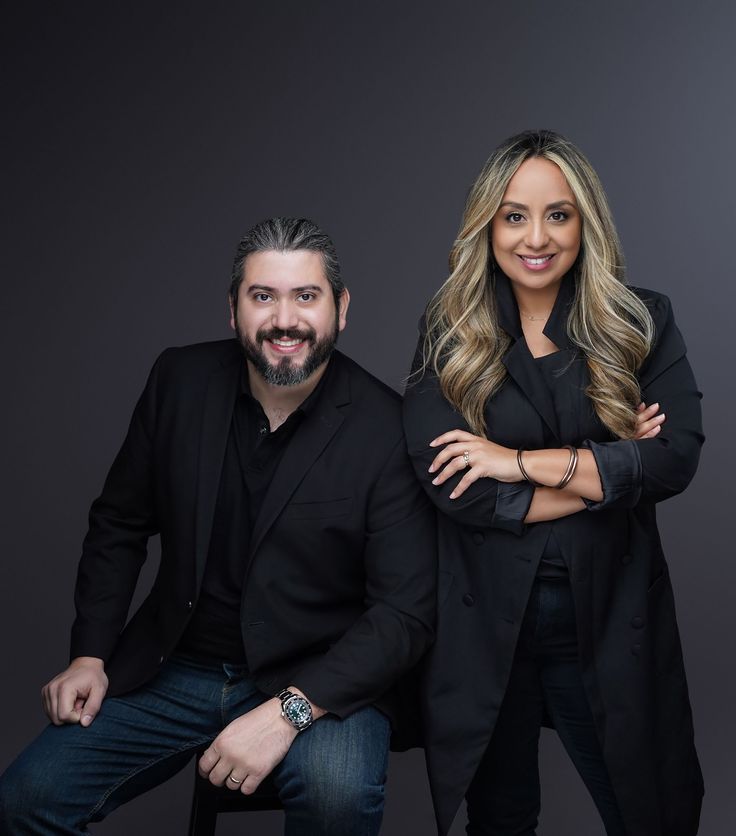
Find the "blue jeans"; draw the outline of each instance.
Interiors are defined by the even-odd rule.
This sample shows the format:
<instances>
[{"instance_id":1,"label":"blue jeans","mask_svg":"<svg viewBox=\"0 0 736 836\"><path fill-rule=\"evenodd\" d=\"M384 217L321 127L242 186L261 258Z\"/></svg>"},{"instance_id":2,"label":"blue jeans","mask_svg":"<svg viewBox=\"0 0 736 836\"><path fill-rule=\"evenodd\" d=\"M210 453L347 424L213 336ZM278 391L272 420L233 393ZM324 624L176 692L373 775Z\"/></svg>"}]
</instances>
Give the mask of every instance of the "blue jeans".
<instances>
[{"instance_id":1,"label":"blue jeans","mask_svg":"<svg viewBox=\"0 0 736 836\"><path fill-rule=\"evenodd\" d=\"M508 686L491 741L467 793L468 824L466 830L469 836L534 836L540 810L540 786L538 764L538 747L541 724L546 713L550 716L565 748L592 797L604 823L608 836L625 836L625 829L603 757L593 718L585 692L579 663L574 604L569 583L564 579L547 581L538 579L534 584L521 629Z\"/></svg>"},{"instance_id":2,"label":"blue jeans","mask_svg":"<svg viewBox=\"0 0 736 836\"><path fill-rule=\"evenodd\" d=\"M86 824L104 819L113 809L175 775L231 721L269 698L257 689L243 666L206 664L174 656L151 682L123 696L107 698L93 723L87 729L78 725L48 726L0 777L0 834L86 834ZM373 836L379 832L382 817L390 731L389 720L375 708L367 707L342 720L328 714L297 736L284 760L272 771L272 779L285 809L285 836Z\"/></svg>"}]
</instances>

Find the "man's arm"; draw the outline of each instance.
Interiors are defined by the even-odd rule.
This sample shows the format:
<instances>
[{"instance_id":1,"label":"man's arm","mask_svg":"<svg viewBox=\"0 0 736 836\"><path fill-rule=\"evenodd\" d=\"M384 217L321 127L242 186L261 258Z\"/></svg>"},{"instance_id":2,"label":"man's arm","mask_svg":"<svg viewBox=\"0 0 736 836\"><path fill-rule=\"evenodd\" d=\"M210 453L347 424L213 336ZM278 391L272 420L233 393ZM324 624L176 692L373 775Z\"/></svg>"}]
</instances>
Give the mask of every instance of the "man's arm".
<instances>
[{"instance_id":1,"label":"man's arm","mask_svg":"<svg viewBox=\"0 0 736 836\"><path fill-rule=\"evenodd\" d=\"M152 497L151 448L156 416L156 391L162 354L154 365L144 391L135 408L127 435L107 477L102 493L90 510L88 531L79 565L75 593L76 618L72 628L70 665L41 688L44 712L53 724L76 723L87 727L97 714L107 691L108 682L104 667L123 628L141 566L146 557L148 536L158 531Z\"/></svg>"},{"instance_id":2,"label":"man's arm","mask_svg":"<svg viewBox=\"0 0 736 836\"><path fill-rule=\"evenodd\" d=\"M289 689L309 699L315 720L329 711L342 718L375 701L420 659L433 637L436 601L436 556L435 517L413 475L402 436L383 465L369 500L364 561L366 610L325 655L301 668ZM279 699L273 698L229 724L216 738L200 760L200 773L214 783L249 794L284 757L298 732L282 717ZM231 774L237 781L227 780Z\"/></svg>"}]
</instances>

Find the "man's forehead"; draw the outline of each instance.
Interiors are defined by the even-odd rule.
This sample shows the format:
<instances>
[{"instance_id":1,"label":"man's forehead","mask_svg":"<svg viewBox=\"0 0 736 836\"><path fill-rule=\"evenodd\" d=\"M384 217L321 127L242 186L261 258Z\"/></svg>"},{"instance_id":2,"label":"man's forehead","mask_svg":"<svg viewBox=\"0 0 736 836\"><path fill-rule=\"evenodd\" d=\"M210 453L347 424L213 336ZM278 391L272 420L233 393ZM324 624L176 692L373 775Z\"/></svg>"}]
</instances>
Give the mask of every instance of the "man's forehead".
<instances>
[{"instance_id":1,"label":"man's forehead","mask_svg":"<svg viewBox=\"0 0 736 836\"><path fill-rule=\"evenodd\" d=\"M325 273L323 259L318 252L303 250L284 252L270 250L255 252L246 257L243 267L243 282L250 287L258 284L283 288L288 285L294 287L310 285L322 288L328 283Z\"/></svg>"}]
</instances>

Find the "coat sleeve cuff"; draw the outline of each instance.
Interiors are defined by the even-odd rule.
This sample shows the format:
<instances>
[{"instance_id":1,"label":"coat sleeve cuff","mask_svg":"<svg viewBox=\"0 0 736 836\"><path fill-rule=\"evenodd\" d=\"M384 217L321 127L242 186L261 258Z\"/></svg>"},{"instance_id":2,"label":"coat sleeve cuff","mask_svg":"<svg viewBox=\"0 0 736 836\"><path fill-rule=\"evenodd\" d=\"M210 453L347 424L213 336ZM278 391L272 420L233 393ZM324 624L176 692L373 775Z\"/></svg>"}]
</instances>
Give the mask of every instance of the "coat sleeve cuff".
<instances>
[{"instance_id":1,"label":"coat sleeve cuff","mask_svg":"<svg viewBox=\"0 0 736 836\"><path fill-rule=\"evenodd\" d=\"M600 477L604 498L598 502L582 497L588 510L594 511L613 508L632 508L638 503L642 488L642 467L639 449L633 440L623 440L600 443L586 439L581 446L590 450L593 454Z\"/></svg>"},{"instance_id":2,"label":"coat sleeve cuff","mask_svg":"<svg viewBox=\"0 0 736 836\"><path fill-rule=\"evenodd\" d=\"M499 481L495 505L491 523L493 527L506 530L518 536L522 535L525 529L524 519L526 518L534 493L534 487L527 481L509 483Z\"/></svg>"}]
</instances>

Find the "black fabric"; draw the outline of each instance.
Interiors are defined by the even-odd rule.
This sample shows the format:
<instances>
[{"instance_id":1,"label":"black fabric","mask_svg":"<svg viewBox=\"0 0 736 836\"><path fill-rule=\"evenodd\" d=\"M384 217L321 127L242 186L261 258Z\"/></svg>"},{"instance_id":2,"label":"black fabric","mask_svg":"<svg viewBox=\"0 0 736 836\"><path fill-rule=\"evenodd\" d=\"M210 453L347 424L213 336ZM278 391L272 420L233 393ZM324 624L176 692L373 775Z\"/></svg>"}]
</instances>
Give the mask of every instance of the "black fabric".
<instances>
[{"instance_id":1,"label":"black fabric","mask_svg":"<svg viewBox=\"0 0 736 836\"><path fill-rule=\"evenodd\" d=\"M176 650L196 658L241 664L246 662L241 626L248 613L241 612L243 577L251 533L261 508L268 487L284 451L294 436L304 416L313 408L330 373L329 364L318 384L303 403L273 432L260 403L252 396L249 385L247 367L243 364L239 394L235 403L215 509L209 552L198 600L192 617Z\"/></svg>"},{"instance_id":2,"label":"black fabric","mask_svg":"<svg viewBox=\"0 0 736 836\"><path fill-rule=\"evenodd\" d=\"M331 357L329 384L298 427L298 441L287 445L270 480L250 535L244 570L241 627L249 670L262 691L273 694L290 684L302 689L315 704L342 717L372 703L397 721L400 692L396 682L414 666L433 638L436 596L436 518L414 477L401 427L401 397L336 350ZM156 362L99 498L93 503L75 588L76 618L72 628L71 655L103 658L111 695L124 693L149 680L178 645L200 591L211 540L216 504L243 358L239 342L229 340L166 350ZM150 535L161 537L161 561L151 592L126 625L126 618Z\"/></svg>"},{"instance_id":3,"label":"black fabric","mask_svg":"<svg viewBox=\"0 0 736 836\"><path fill-rule=\"evenodd\" d=\"M575 602L580 668L607 767L629 836L694 836L703 792L671 585L656 524L655 503L683 491L695 472L703 439L699 393L667 298L654 291L632 288L649 309L655 325L656 341L639 375L643 401L660 403L668 418L655 439L618 440L601 424L585 392L590 382L586 362L580 357L565 365L552 393L525 342L509 278L497 273L493 285L500 324L512 339L502 360L508 373L503 385L484 407L487 436L511 450L557 448L569 444L593 451L604 491L601 502L586 502L586 509L553 522L523 523L534 491L526 482L503 484L480 478L456 501L448 499L462 473L435 487L427 470L437 451L428 442L446 431L469 427L443 396L436 375L428 370L406 388L403 421L416 476L439 511L440 585L437 637L427 659L421 707L425 717L427 761L440 834L446 834L491 737L509 679L517 641L534 580L553 531L568 570ZM574 275L565 276L544 333L562 352L575 350L565 328L575 289ZM554 404L558 385L563 387L570 408L560 409Z\"/></svg>"}]
</instances>

